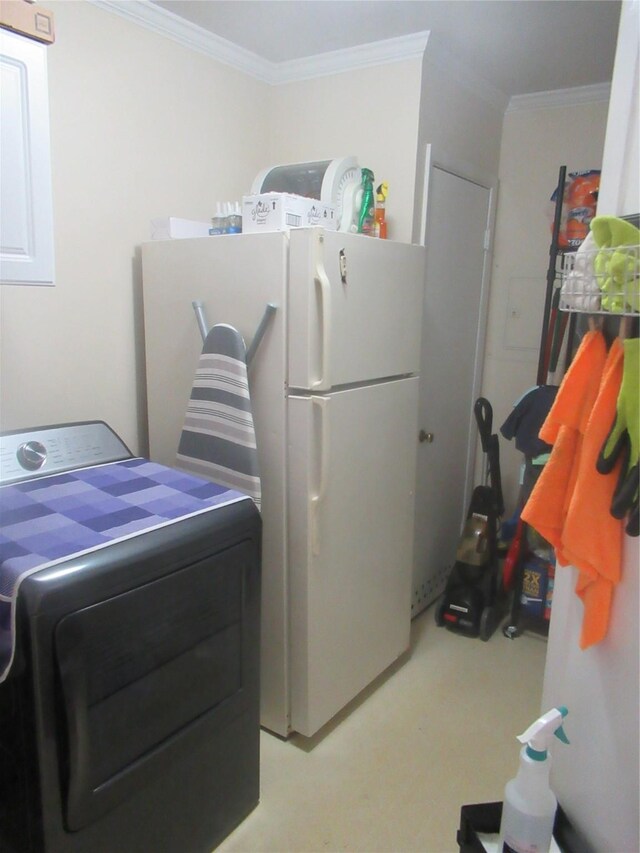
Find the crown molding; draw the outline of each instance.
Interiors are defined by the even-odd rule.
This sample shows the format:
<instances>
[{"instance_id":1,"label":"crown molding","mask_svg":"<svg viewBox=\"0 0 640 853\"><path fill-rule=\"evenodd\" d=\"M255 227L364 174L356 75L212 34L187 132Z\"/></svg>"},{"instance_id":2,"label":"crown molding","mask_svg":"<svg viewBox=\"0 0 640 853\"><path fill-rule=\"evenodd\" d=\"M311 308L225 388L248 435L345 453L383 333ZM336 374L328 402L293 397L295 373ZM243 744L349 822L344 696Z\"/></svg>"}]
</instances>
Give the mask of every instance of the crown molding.
<instances>
[{"instance_id":1,"label":"crown molding","mask_svg":"<svg viewBox=\"0 0 640 853\"><path fill-rule=\"evenodd\" d=\"M273 64L250 51L242 48L168 11L145 0L88 0L95 6L107 12L117 15L149 30L177 42L186 47L208 56L224 64L232 67L264 82L272 83L273 74Z\"/></svg>"},{"instance_id":2,"label":"crown molding","mask_svg":"<svg viewBox=\"0 0 640 853\"><path fill-rule=\"evenodd\" d=\"M401 61L413 59L422 59L430 35L429 31L421 31L410 35L392 38L316 55L296 60L274 63L274 74L272 83L281 84L304 80Z\"/></svg>"},{"instance_id":3,"label":"crown molding","mask_svg":"<svg viewBox=\"0 0 640 853\"><path fill-rule=\"evenodd\" d=\"M425 31L299 59L277 63L271 62L176 15L146 0L87 0L93 5L170 39L270 85L280 85L400 61L425 58L449 77L501 112L509 112L568 106L609 100L610 83L514 96L510 98L480 77L440 44L433 40L429 31Z\"/></svg>"},{"instance_id":4,"label":"crown molding","mask_svg":"<svg viewBox=\"0 0 640 853\"><path fill-rule=\"evenodd\" d=\"M551 108L559 108L606 101L610 99L611 83L603 83L592 85L512 96L507 107L506 113Z\"/></svg>"},{"instance_id":5,"label":"crown molding","mask_svg":"<svg viewBox=\"0 0 640 853\"><path fill-rule=\"evenodd\" d=\"M271 62L176 15L145 0L88 0L95 6L168 38L271 85L276 85L415 58L422 58L429 35L428 31L415 33L405 37L393 38L296 60L277 63Z\"/></svg>"}]
</instances>

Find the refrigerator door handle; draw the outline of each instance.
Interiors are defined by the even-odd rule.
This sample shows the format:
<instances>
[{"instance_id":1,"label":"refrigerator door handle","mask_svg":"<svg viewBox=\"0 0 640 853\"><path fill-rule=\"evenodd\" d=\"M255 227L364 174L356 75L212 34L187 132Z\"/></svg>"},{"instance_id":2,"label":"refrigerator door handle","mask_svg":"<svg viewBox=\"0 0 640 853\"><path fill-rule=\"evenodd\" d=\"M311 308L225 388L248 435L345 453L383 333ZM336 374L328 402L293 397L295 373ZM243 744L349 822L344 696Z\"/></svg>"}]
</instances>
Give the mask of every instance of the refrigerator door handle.
<instances>
[{"instance_id":1,"label":"refrigerator door handle","mask_svg":"<svg viewBox=\"0 0 640 853\"><path fill-rule=\"evenodd\" d=\"M314 282L320 293L320 319L321 341L321 373L319 379L311 383L311 387L324 390L330 388L329 370L330 360L330 344L331 336L330 332L331 304L331 284L325 269L322 248L324 239L321 233L315 242L315 263Z\"/></svg>"},{"instance_id":2,"label":"refrigerator door handle","mask_svg":"<svg viewBox=\"0 0 640 853\"><path fill-rule=\"evenodd\" d=\"M312 552L316 557L320 552L319 525L318 519L321 503L324 498L328 477L329 443L330 439L329 432L329 419L327 413L329 399L312 395L311 400L313 406L317 408L320 414L319 447L319 478L316 492L310 496L311 536Z\"/></svg>"}]
</instances>

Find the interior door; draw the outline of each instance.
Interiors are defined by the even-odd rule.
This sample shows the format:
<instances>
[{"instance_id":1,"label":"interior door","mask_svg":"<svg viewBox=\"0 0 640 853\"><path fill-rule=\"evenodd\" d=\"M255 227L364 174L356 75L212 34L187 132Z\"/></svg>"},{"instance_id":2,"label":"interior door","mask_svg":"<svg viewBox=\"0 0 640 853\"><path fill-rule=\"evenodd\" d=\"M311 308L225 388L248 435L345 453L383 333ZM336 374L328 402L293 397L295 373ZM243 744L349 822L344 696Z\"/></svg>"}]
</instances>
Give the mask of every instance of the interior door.
<instances>
[{"instance_id":1,"label":"interior door","mask_svg":"<svg viewBox=\"0 0 640 853\"><path fill-rule=\"evenodd\" d=\"M486 309L486 297L488 225L491 208L491 190L460 176L433 165L430 171L428 187L427 263L423 316L419 416L420 438L418 449L412 613L417 614L440 594L452 565L472 486L477 431L473 417L473 404L479 392Z\"/></svg>"},{"instance_id":2,"label":"interior door","mask_svg":"<svg viewBox=\"0 0 640 853\"><path fill-rule=\"evenodd\" d=\"M412 521L416 447L414 442L419 379L414 377L341 391L324 396L290 397L288 405L288 505L289 509L288 550L290 604L291 670L291 729L310 737L409 647L412 555Z\"/></svg>"}]
</instances>

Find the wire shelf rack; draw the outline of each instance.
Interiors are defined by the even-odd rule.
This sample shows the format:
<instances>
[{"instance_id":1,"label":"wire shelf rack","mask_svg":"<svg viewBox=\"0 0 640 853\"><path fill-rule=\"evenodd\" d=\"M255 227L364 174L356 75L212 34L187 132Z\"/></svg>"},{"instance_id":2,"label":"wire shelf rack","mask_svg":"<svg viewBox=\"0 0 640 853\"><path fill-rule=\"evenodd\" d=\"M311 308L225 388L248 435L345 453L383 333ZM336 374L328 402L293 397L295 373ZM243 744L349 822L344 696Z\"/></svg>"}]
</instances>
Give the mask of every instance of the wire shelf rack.
<instances>
[{"instance_id":1,"label":"wire shelf rack","mask_svg":"<svg viewBox=\"0 0 640 853\"><path fill-rule=\"evenodd\" d=\"M634 245L568 253L562 255L559 273L560 291L559 307L562 311L579 313L621 316L638 316L640 309L640 246Z\"/></svg>"}]
</instances>

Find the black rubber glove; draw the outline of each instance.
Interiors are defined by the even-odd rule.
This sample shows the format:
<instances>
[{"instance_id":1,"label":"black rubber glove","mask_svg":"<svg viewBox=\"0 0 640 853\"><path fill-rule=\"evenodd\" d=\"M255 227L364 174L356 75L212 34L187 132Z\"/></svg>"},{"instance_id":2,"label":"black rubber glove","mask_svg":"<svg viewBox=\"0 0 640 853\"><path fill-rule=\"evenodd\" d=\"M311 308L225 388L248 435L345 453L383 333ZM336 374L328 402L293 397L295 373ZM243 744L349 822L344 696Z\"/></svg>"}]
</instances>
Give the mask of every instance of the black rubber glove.
<instances>
[{"instance_id":1,"label":"black rubber glove","mask_svg":"<svg viewBox=\"0 0 640 853\"><path fill-rule=\"evenodd\" d=\"M614 422L596 463L597 470L604 475L610 473L619 459L621 459L620 475L614 493L611 506L611 514L616 518L623 519L627 513L630 517L625 531L631 535L637 535L638 521L640 422L639 395L640 391L640 338L624 340L624 360L622 381L618 398Z\"/></svg>"}]
</instances>

